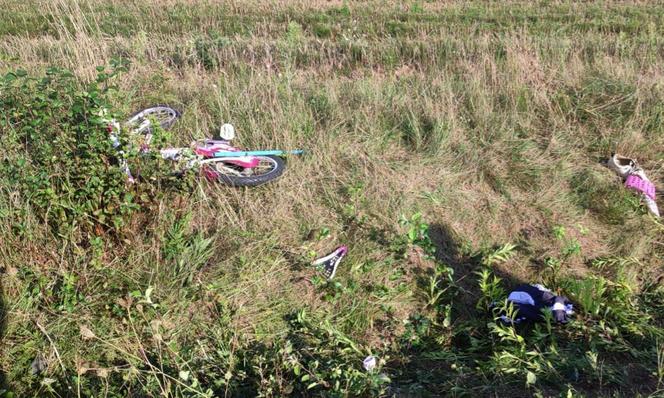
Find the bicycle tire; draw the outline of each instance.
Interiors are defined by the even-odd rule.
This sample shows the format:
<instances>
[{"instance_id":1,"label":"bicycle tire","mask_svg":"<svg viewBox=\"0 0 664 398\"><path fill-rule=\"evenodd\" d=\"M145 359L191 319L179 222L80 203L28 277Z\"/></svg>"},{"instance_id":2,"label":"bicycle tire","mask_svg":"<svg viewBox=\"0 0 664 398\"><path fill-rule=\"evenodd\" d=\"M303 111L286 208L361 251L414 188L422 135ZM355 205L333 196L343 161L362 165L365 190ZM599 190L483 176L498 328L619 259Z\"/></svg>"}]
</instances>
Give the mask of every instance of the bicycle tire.
<instances>
[{"instance_id":1,"label":"bicycle tire","mask_svg":"<svg viewBox=\"0 0 664 398\"><path fill-rule=\"evenodd\" d=\"M170 129L175 122L181 117L181 113L176 109L166 104L157 104L142 109L130 115L126 123L131 124L139 124L147 116L159 113L165 113L169 116L163 120L159 120L160 127L166 130ZM149 131L149 126L147 130Z\"/></svg>"},{"instance_id":2,"label":"bicycle tire","mask_svg":"<svg viewBox=\"0 0 664 398\"><path fill-rule=\"evenodd\" d=\"M285 162L281 157L275 156L257 156L262 159L269 159L274 165L273 169L269 172L264 174L258 175L240 176L224 174L217 171L216 180L225 185L236 187L254 187L262 185L272 181L280 177L283 173L286 166Z\"/></svg>"}]
</instances>

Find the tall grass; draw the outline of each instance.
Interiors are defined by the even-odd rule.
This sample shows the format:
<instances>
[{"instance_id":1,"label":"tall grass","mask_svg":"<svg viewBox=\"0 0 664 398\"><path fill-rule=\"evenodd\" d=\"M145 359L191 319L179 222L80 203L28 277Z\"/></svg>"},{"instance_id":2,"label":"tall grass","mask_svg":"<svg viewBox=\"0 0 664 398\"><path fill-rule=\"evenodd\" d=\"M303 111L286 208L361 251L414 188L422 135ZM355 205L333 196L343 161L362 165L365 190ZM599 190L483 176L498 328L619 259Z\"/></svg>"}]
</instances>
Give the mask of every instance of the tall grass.
<instances>
[{"instance_id":1,"label":"tall grass","mask_svg":"<svg viewBox=\"0 0 664 398\"><path fill-rule=\"evenodd\" d=\"M145 198L143 210L130 217L123 233L92 229L84 239L62 239L12 183L0 180L0 258L3 295L0 369L6 378L1 388L22 396L247 396L462 395L655 394L661 383L663 229L598 161L614 150L637 157L656 185L662 182L662 31L664 11L658 4L610 4L258 2L202 2L54 1L46 5L32 0L8 4L0 17L0 73L20 69L38 77L51 65L71 69L81 86L97 77L96 67L121 56L131 63L108 100L119 115L156 103L168 103L185 111L173 130L172 145L186 145L228 121L236 126L239 145L249 148L306 148L307 156L288 159L288 170L278 182L255 189L233 189L201 181L183 192ZM486 304L500 299L512 284L549 281L577 302L578 319L564 328L547 323L518 331L495 324ZM334 281L326 281L307 263L343 243L351 248ZM5 168L23 152L7 146L0 157ZM362 360L371 353L380 359L374 372L363 371ZM616 264L629 264L637 278L628 279ZM44 370L31 373L34 358L43 358ZM0 140L12 135L12 128L0 123Z\"/></svg>"}]
</instances>

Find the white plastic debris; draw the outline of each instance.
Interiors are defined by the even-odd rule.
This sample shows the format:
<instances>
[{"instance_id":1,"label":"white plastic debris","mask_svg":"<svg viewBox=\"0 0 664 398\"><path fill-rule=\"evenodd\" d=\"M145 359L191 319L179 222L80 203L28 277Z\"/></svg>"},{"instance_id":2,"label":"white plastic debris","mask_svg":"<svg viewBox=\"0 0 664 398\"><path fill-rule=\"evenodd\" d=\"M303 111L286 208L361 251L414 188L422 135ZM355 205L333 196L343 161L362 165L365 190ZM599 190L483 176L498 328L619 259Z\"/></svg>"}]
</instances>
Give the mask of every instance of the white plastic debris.
<instances>
[{"instance_id":1,"label":"white plastic debris","mask_svg":"<svg viewBox=\"0 0 664 398\"><path fill-rule=\"evenodd\" d=\"M235 136L235 130L233 125L228 123L224 123L226 124L221 125L219 133L221 139L228 141L231 141Z\"/></svg>"},{"instance_id":2,"label":"white plastic debris","mask_svg":"<svg viewBox=\"0 0 664 398\"><path fill-rule=\"evenodd\" d=\"M367 371L371 372L376 367L377 361L375 357L370 355L366 357L363 361L363 366Z\"/></svg>"},{"instance_id":3,"label":"white plastic debris","mask_svg":"<svg viewBox=\"0 0 664 398\"><path fill-rule=\"evenodd\" d=\"M181 153L181 149L177 148L167 148L169 149L164 149L160 151L161 157L166 160L178 160L179 157Z\"/></svg>"}]
</instances>

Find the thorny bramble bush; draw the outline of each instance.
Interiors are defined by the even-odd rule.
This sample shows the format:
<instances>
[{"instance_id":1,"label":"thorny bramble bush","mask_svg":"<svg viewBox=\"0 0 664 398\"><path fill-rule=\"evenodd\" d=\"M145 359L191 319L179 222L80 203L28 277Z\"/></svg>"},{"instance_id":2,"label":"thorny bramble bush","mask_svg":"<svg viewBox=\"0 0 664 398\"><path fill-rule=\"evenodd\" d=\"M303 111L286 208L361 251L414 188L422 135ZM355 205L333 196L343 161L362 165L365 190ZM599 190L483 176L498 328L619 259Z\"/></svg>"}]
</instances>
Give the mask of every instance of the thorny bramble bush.
<instances>
[{"instance_id":1,"label":"thorny bramble bush","mask_svg":"<svg viewBox=\"0 0 664 398\"><path fill-rule=\"evenodd\" d=\"M98 77L90 83L82 83L68 70L50 67L42 78L32 77L20 69L6 74L0 78L0 145L4 148L0 171L0 177L18 190L28 206L16 206L8 217L14 224L16 233L21 234L28 209L32 210L58 234L68 236L76 231L85 233L95 228L121 230L130 216L138 210L158 192L151 184L128 187L127 177L118 165L119 150L123 150L125 159L133 166L139 165L144 180L160 185L164 166L154 154L139 153L131 144L126 129L120 132L121 148L113 148L109 135L109 121L116 116L110 105L110 96L115 87L112 82L127 68L123 62L116 60L111 63L111 68L97 67ZM154 128L158 140L163 141L163 131Z\"/></svg>"}]
</instances>

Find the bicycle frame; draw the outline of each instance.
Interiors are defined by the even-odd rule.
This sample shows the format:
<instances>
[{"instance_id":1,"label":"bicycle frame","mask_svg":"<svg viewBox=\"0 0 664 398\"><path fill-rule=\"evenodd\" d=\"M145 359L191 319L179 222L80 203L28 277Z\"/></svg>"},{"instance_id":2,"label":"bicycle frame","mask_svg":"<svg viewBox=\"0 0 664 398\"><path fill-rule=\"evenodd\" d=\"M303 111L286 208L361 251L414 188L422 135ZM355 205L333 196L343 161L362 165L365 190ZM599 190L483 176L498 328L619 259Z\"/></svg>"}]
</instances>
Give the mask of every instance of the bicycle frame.
<instances>
[{"instance_id":1,"label":"bicycle frame","mask_svg":"<svg viewBox=\"0 0 664 398\"><path fill-rule=\"evenodd\" d=\"M225 151L215 152L214 155L215 158L220 158L242 156L281 156L289 154L296 155L300 155L305 152L302 150L260 150L258 151L239 151L241 152Z\"/></svg>"},{"instance_id":2,"label":"bicycle frame","mask_svg":"<svg viewBox=\"0 0 664 398\"><path fill-rule=\"evenodd\" d=\"M192 149L196 157L190 160L185 167L185 170L191 169L201 165L219 162L245 169L252 169L257 167L260 163L260 158L268 156L283 156L289 154L299 155L303 153L303 150L274 150L242 151L230 145L230 141L224 140L214 140L206 139L194 141L189 149ZM129 133L133 135L146 131L144 143L141 149L143 153L149 152L152 135L149 130L150 124L150 120L145 120L137 127ZM185 153L188 148L166 148L159 151L162 159L177 161ZM118 134L120 130L120 124L116 121L112 119L109 123L109 134L115 148L120 146ZM120 159L120 166L127 175L130 182L135 182L126 160ZM118 151L121 156L123 151Z\"/></svg>"}]
</instances>

